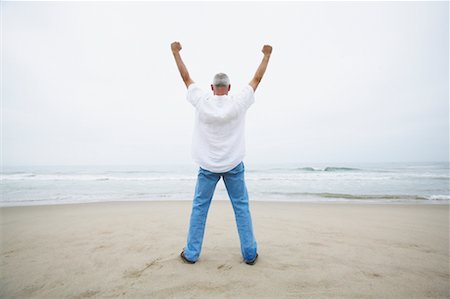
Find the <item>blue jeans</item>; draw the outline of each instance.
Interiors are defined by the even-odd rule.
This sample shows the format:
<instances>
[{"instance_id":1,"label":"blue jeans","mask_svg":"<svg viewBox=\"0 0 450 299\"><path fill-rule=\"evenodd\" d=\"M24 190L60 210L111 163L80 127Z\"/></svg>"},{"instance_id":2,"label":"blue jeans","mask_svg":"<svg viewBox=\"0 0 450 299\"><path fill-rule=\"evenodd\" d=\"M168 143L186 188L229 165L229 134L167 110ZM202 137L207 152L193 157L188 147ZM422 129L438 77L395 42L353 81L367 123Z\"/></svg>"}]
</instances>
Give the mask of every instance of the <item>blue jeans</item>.
<instances>
[{"instance_id":1,"label":"blue jeans","mask_svg":"<svg viewBox=\"0 0 450 299\"><path fill-rule=\"evenodd\" d=\"M241 251L244 261L251 261L256 257L257 249L257 244L254 236L251 216L249 208L249 202L247 189L245 184L244 173L245 168L242 160L237 166L225 173L215 173L199 167L197 180L190 219L187 244L184 250L184 254L187 259L191 261L197 261L201 252L207 216L210 205L215 189L217 183L222 177L233 207L237 227L240 240Z\"/></svg>"}]
</instances>

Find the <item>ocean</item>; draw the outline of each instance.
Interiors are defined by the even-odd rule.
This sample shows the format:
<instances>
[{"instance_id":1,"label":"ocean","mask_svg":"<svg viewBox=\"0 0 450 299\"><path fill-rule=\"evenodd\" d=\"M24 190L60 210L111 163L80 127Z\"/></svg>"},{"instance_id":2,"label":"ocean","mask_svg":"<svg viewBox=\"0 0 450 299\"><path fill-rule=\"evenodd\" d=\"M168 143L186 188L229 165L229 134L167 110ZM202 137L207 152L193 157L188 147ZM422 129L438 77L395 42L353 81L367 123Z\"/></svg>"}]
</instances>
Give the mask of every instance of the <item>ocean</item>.
<instances>
[{"instance_id":1,"label":"ocean","mask_svg":"<svg viewBox=\"0 0 450 299\"><path fill-rule=\"evenodd\" d=\"M244 162L246 171L245 176L250 200L261 201L343 202L366 203L405 203L450 204L449 162L405 163L323 163L255 164ZM192 200L195 186L198 167L194 163L179 165L87 166L3 166L1 177L1 195L0 206L15 206L116 201L188 200ZM213 200L229 200L222 180L219 180Z\"/></svg>"}]
</instances>

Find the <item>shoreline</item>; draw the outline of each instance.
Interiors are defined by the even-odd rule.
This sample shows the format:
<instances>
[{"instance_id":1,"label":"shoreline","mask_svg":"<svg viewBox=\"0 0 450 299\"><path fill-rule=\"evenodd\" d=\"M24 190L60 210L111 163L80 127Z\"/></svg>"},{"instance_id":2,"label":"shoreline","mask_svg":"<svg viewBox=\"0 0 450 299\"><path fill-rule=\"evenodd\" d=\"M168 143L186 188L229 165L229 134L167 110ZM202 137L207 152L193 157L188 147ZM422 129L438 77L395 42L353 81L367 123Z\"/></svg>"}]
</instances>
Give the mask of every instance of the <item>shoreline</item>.
<instances>
[{"instance_id":1,"label":"shoreline","mask_svg":"<svg viewBox=\"0 0 450 299\"><path fill-rule=\"evenodd\" d=\"M268 199L254 198L249 200L252 202L283 203L315 204L337 204L362 205L366 204L371 205L445 205L450 206L450 200L417 200L405 199L391 200L369 199L362 200L360 199L346 199L314 200L277 199ZM148 200L142 199L144 200L117 200L95 201L67 202L24 201L20 202L7 202L12 204L10 205L3 205L4 202L0 202L0 209L4 208L25 207L50 206L88 204L96 204L131 203L129 204L138 203L167 202L192 202L192 199L156 199ZM227 198L213 198L212 201L229 202L231 201Z\"/></svg>"}]
</instances>

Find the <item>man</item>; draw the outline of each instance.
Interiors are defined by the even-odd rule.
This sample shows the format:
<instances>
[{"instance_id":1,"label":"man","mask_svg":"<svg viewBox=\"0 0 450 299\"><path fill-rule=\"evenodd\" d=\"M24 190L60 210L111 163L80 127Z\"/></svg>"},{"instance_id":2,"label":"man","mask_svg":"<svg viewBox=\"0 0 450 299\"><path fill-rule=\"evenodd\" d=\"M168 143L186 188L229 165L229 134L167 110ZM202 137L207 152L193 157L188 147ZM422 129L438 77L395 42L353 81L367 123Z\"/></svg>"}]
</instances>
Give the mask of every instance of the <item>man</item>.
<instances>
[{"instance_id":1,"label":"man","mask_svg":"<svg viewBox=\"0 0 450 299\"><path fill-rule=\"evenodd\" d=\"M253 78L247 86L236 96L228 96L231 87L228 75L221 73L215 75L211 87L213 95L204 91L192 80L186 67L180 55L181 46L180 42L172 42L171 47L178 69L187 88L187 99L196 109L196 114L192 148L192 157L199 164L199 168L192 208L188 233L187 243L180 255L184 262L193 264L198 260L201 251L207 215L217 182L222 177L233 207L240 240L241 252L245 263L251 265L255 263L258 256L257 249L257 243L254 236L247 189L245 184L243 159L245 154L244 128L246 111L254 102L254 94L266 70L272 50L271 45L264 45L262 51L264 56Z\"/></svg>"}]
</instances>

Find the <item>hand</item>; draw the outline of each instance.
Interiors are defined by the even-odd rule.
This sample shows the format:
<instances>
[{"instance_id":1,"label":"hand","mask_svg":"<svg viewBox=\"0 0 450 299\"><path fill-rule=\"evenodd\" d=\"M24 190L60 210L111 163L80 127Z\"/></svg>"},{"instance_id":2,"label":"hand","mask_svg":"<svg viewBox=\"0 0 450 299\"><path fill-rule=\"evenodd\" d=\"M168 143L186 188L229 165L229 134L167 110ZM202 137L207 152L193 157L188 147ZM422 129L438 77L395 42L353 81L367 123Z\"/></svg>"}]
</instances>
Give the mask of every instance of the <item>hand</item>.
<instances>
[{"instance_id":1,"label":"hand","mask_svg":"<svg viewBox=\"0 0 450 299\"><path fill-rule=\"evenodd\" d=\"M272 50L272 46L268 45L264 45L262 51L265 56L267 56L271 54Z\"/></svg>"},{"instance_id":2,"label":"hand","mask_svg":"<svg viewBox=\"0 0 450 299\"><path fill-rule=\"evenodd\" d=\"M172 52L179 52L182 48L181 44L178 42L173 42L171 45Z\"/></svg>"}]
</instances>

